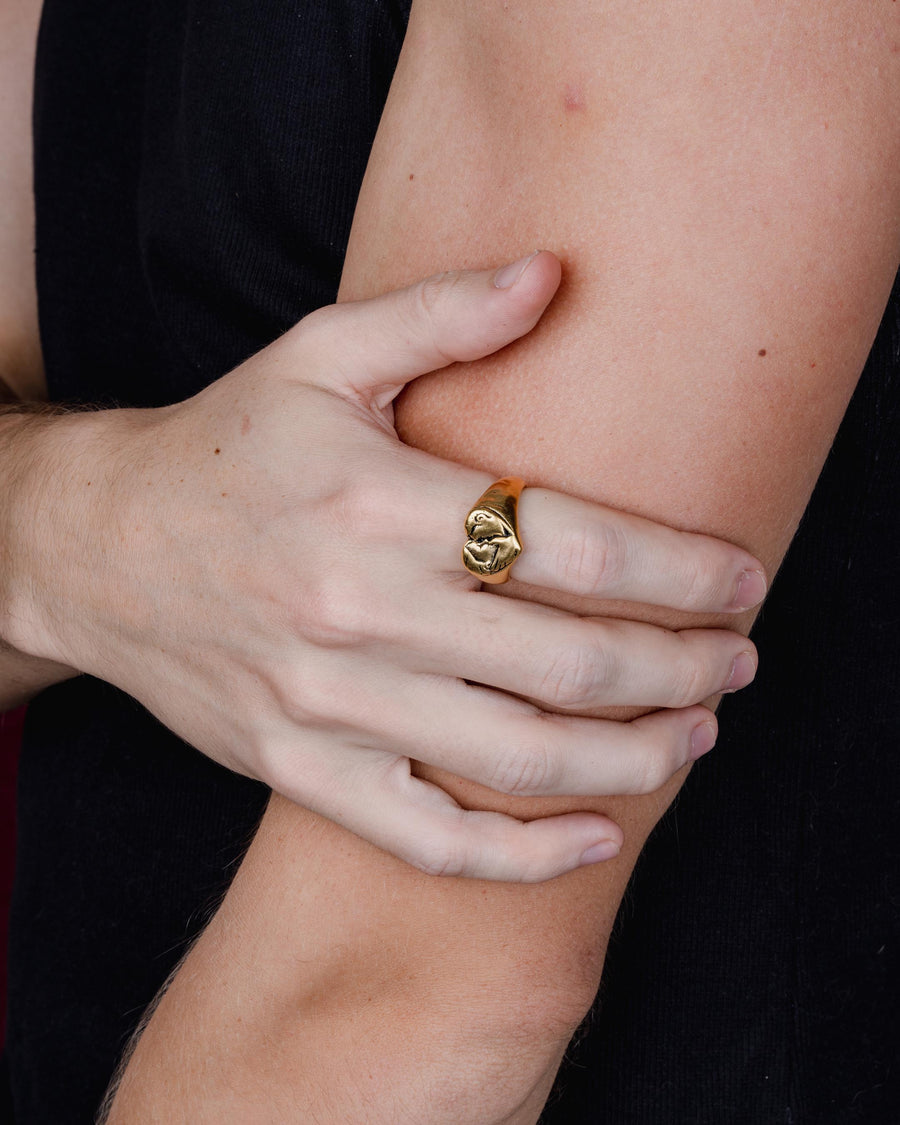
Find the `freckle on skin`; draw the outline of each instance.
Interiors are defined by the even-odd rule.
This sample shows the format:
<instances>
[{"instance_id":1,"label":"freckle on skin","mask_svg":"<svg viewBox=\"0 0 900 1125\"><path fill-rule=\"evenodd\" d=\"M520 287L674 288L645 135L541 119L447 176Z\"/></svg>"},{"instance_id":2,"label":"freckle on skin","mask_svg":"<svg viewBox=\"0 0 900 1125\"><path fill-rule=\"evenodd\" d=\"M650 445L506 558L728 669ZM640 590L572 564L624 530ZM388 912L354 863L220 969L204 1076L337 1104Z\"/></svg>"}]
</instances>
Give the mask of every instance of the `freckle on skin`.
<instances>
[{"instance_id":1,"label":"freckle on skin","mask_svg":"<svg viewBox=\"0 0 900 1125\"><path fill-rule=\"evenodd\" d=\"M581 90L576 84L566 83L563 88L563 102L565 110L569 112L576 112L585 110L585 101Z\"/></svg>"},{"instance_id":2,"label":"freckle on skin","mask_svg":"<svg viewBox=\"0 0 900 1125\"><path fill-rule=\"evenodd\" d=\"M763 348L758 351L758 356L763 357L765 357L767 353L767 349Z\"/></svg>"},{"instance_id":3,"label":"freckle on skin","mask_svg":"<svg viewBox=\"0 0 900 1125\"><path fill-rule=\"evenodd\" d=\"M214 453L217 455L219 455L221 451L219 447L215 448Z\"/></svg>"},{"instance_id":4,"label":"freckle on skin","mask_svg":"<svg viewBox=\"0 0 900 1125\"><path fill-rule=\"evenodd\" d=\"M412 173L410 173L408 178L410 182L414 180L414 174Z\"/></svg>"}]
</instances>

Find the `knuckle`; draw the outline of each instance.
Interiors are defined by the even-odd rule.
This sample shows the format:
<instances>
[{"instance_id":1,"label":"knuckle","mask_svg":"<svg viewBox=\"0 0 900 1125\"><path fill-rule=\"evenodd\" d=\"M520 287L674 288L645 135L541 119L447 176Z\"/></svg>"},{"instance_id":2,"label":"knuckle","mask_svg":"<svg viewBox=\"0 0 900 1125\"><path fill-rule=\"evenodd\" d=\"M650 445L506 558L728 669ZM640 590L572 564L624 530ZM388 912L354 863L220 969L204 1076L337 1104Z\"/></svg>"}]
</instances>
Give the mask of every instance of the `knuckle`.
<instances>
[{"instance_id":1,"label":"knuckle","mask_svg":"<svg viewBox=\"0 0 900 1125\"><path fill-rule=\"evenodd\" d=\"M378 475L359 472L347 478L329 498L329 510L326 517L330 525L335 528L339 541L348 544L350 549L375 543L383 543L389 533L389 529L396 525L398 514L398 502Z\"/></svg>"},{"instance_id":2,"label":"knuckle","mask_svg":"<svg viewBox=\"0 0 900 1125\"><path fill-rule=\"evenodd\" d=\"M288 720L293 726L311 728L334 723L336 716L341 713L340 702L346 698L346 692L340 692L340 683L327 676L319 661L317 667L277 669L267 677L269 693L279 714ZM267 747L262 751L267 754Z\"/></svg>"},{"instance_id":3,"label":"knuckle","mask_svg":"<svg viewBox=\"0 0 900 1125\"><path fill-rule=\"evenodd\" d=\"M390 537L397 538L396 528L402 505L380 478L360 473L340 484L319 500L309 519L310 537L315 539L315 561L308 565L290 598L288 610L296 632L303 638L324 647L356 647L393 633L397 629L395 585L385 579L390 551L397 550Z\"/></svg>"},{"instance_id":4,"label":"knuckle","mask_svg":"<svg viewBox=\"0 0 900 1125\"><path fill-rule=\"evenodd\" d=\"M359 583L349 580L345 574L337 571L323 573L305 587L301 604L294 613L297 632L306 640L323 648L346 648L359 647L371 640L373 633L373 611L371 601L366 591Z\"/></svg>"},{"instance_id":5,"label":"knuckle","mask_svg":"<svg viewBox=\"0 0 900 1125\"><path fill-rule=\"evenodd\" d=\"M289 338L293 346L309 353L312 357L329 354L333 349L336 320L341 314L335 305L327 305L319 308L309 313L289 330Z\"/></svg>"},{"instance_id":6,"label":"knuckle","mask_svg":"<svg viewBox=\"0 0 900 1125\"><path fill-rule=\"evenodd\" d=\"M422 280L411 290L412 306L412 312L416 317L426 320L432 320L439 306L442 296L442 290L445 274L441 273Z\"/></svg>"},{"instance_id":7,"label":"knuckle","mask_svg":"<svg viewBox=\"0 0 900 1125\"><path fill-rule=\"evenodd\" d=\"M564 576L569 586L583 594L600 594L609 588L613 588L621 581L627 565L628 555L628 541L624 531L609 520L601 520L589 527L573 525L568 527L558 541L556 565L558 573Z\"/></svg>"},{"instance_id":8,"label":"knuckle","mask_svg":"<svg viewBox=\"0 0 900 1125\"><path fill-rule=\"evenodd\" d=\"M460 271L446 271L431 276L421 281L413 288L412 293L419 312L429 319L433 319L440 311L442 304L451 297L455 290L461 285L462 275Z\"/></svg>"},{"instance_id":9,"label":"knuckle","mask_svg":"<svg viewBox=\"0 0 900 1125\"><path fill-rule=\"evenodd\" d=\"M453 878L464 874L466 869L463 849L448 838L437 841L421 841L417 850L403 857L413 866L428 876Z\"/></svg>"},{"instance_id":10,"label":"knuckle","mask_svg":"<svg viewBox=\"0 0 900 1125\"><path fill-rule=\"evenodd\" d=\"M723 575L719 560L709 550L703 549L691 554L683 580L684 590L684 607L690 609L704 609L716 604L723 584Z\"/></svg>"},{"instance_id":11,"label":"knuckle","mask_svg":"<svg viewBox=\"0 0 900 1125\"><path fill-rule=\"evenodd\" d=\"M462 282L462 274L458 271L451 271L432 276L421 281L412 288L408 308L408 314L414 334L419 334L424 331L428 334L428 342L433 350L446 364L455 358L441 340L441 328L444 318L445 310Z\"/></svg>"},{"instance_id":12,"label":"knuckle","mask_svg":"<svg viewBox=\"0 0 900 1125\"><path fill-rule=\"evenodd\" d=\"M339 681L323 675L311 674L303 679L302 684L298 683L291 694L285 698L285 712L295 725L300 725L310 728L334 725L343 714L343 706L347 699L346 686Z\"/></svg>"},{"instance_id":13,"label":"knuckle","mask_svg":"<svg viewBox=\"0 0 900 1125\"><path fill-rule=\"evenodd\" d=\"M502 748L494 764L489 786L497 791L514 796L542 795L553 791L559 773L558 758L546 740L533 738Z\"/></svg>"},{"instance_id":14,"label":"knuckle","mask_svg":"<svg viewBox=\"0 0 900 1125\"><path fill-rule=\"evenodd\" d=\"M670 706L681 707L689 706L702 700L714 689L710 687L711 673L707 662L699 658L698 654L678 635L684 648L671 667Z\"/></svg>"},{"instance_id":15,"label":"knuckle","mask_svg":"<svg viewBox=\"0 0 900 1125\"><path fill-rule=\"evenodd\" d=\"M554 653L546 672L542 678L540 688L540 700L563 709L577 709L589 706L596 696L598 683L605 681L610 675L609 661L603 651L584 644L577 644Z\"/></svg>"},{"instance_id":16,"label":"knuckle","mask_svg":"<svg viewBox=\"0 0 900 1125\"><path fill-rule=\"evenodd\" d=\"M628 792L633 795L646 795L656 792L666 783L683 763L680 759L676 760L675 748L669 740L664 743L660 740L647 739L634 758L634 772Z\"/></svg>"}]
</instances>

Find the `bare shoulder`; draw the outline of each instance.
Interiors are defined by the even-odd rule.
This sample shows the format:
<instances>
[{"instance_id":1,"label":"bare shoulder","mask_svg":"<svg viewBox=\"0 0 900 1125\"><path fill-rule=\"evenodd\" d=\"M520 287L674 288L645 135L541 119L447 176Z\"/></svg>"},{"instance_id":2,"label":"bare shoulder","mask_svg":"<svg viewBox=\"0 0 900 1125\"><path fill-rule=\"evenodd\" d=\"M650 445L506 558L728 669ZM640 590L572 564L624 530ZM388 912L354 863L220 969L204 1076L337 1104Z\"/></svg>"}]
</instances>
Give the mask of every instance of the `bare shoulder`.
<instances>
[{"instance_id":1,"label":"bare shoulder","mask_svg":"<svg viewBox=\"0 0 900 1125\"><path fill-rule=\"evenodd\" d=\"M0 7L0 376L18 396L25 398L43 397L45 390L38 333L34 265L34 214L31 166L31 109L34 59L41 4L40 0L4 0Z\"/></svg>"}]
</instances>

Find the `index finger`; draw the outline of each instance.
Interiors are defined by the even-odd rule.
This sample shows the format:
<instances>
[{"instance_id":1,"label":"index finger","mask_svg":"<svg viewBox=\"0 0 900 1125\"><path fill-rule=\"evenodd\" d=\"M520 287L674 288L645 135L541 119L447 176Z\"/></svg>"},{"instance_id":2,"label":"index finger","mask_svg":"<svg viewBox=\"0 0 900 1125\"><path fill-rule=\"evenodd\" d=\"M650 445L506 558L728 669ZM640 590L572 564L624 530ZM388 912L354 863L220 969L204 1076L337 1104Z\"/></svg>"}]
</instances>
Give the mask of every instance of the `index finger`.
<instances>
[{"instance_id":1,"label":"index finger","mask_svg":"<svg viewBox=\"0 0 900 1125\"><path fill-rule=\"evenodd\" d=\"M745 549L708 535L680 531L649 519L552 490L528 486L527 481L518 503L518 528L523 550L512 566L511 577L525 584L595 599L632 602L700 613L738 613L758 605L768 592L764 565ZM403 566L428 567L474 581L462 562L462 549L467 537L466 516L493 481L487 474L407 447L400 447L401 457L392 456L392 471L385 494L368 505L378 516L379 531L390 525L393 544L402 551ZM414 518L398 518L398 513L414 514Z\"/></svg>"}]
</instances>

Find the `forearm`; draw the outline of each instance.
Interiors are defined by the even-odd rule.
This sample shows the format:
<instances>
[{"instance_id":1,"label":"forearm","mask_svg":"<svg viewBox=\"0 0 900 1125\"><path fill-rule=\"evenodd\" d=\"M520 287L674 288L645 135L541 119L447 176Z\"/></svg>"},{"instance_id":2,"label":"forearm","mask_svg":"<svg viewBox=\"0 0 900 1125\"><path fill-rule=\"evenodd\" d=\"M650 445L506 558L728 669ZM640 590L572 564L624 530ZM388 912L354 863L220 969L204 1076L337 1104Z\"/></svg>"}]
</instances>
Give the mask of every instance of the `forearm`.
<instances>
[{"instance_id":1,"label":"forearm","mask_svg":"<svg viewBox=\"0 0 900 1125\"><path fill-rule=\"evenodd\" d=\"M3 646L0 650L0 711L8 711L26 703L37 694L46 688L77 675L77 671L62 664L28 656L10 647Z\"/></svg>"}]
</instances>

